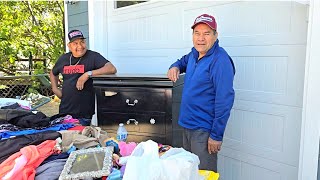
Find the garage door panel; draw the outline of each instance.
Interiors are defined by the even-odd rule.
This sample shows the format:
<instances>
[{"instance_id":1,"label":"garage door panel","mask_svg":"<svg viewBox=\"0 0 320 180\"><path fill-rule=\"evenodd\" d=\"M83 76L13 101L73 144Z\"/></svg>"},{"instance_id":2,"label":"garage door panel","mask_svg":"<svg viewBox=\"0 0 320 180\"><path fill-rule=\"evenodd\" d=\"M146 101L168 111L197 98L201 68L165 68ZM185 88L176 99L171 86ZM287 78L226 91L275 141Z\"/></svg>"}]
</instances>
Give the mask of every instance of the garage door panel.
<instances>
[{"instance_id":1,"label":"garage door panel","mask_svg":"<svg viewBox=\"0 0 320 180\"><path fill-rule=\"evenodd\" d=\"M138 73L165 74L167 73L170 64L177 60L181 58L183 53L191 49L188 48L186 50L185 48L173 49L169 48L167 49L151 49L147 50L143 49L126 49L126 51L113 49L110 52L108 56L109 60L117 67L117 71L121 73L137 73L137 70L138 69L142 69Z\"/></svg>"},{"instance_id":2,"label":"garage door panel","mask_svg":"<svg viewBox=\"0 0 320 180\"><path fill-rule=\"evenodd\" d=\"M118 60L114 63L113 63L117 68L118 72L133 73L137 73L136 69L140 69L143 68L143 71L140 71L140 73L144 74L163 74L167 73L169 67L165 65L168 63L169 58L165 57L143 56L141 57L137 56L135 57L114 57Z\"/></svg>"},{"instance_id":3,"label":"garage door panel","mask_svg":"<svg viewBox=\"0 0 320 180\"><path fill-rule=\"evenodd\" d=\"M307 15L308 6L292 1L266 1L262 2L250 1L243 2L217 1L209 1L205 3L193 2L155 2L139 3L140 5L113 10L110 5L108 11L108 57L116 66L119 73L165 73L172 62L189 52L192 45L191 35L192 31L190 27L197 15L204 13L213 14L217 19L220 44L232 57L236 66L235 84L236 97L234 106L226 130L222 150L219 154L219 170L222 180L297 180L297 173L299 157L299 150L305 57L306 53Z\"/></svg>"},{"instance_id":4,"label":"garage door panel","mask_svg":"<svg viewBox=\"0 0 320 180\"><path fill-rule=\"evenodd\" d=\"M232 146L239 143L245 146L254 147L267 151L279 152L283 152L284 134L283 135L284 128L284 124L285 118L280 115L270 114L263 112L259 112L249 111L238 109L234 109L232 112L232 116L229 121L228 126L226 133L225 138L230 140L230 144L226 142L226 146ZM273 129L272 133L269 133L268 131L269 127ZM235 116L238 119L234 119Z\"/></svg>"},{"instance_id":5,"label":"garage door panel","mask_svg":"<svg viewBox=\"0 0 320 180\"><path fill-rule=\"evenodd\" d=\"M170 14L167 13L163 14L158 14L150 16L138 17L134 19L129 19L121 21L119 19L118 21L114 20L112 23L112 28L110 28L110 31L113 36L110 36L110 40L115 40L119 43L136 43L156 41L167 41L168 39L168 26L164 26L163 24L158 22L165 22L169 15Z\"/></svg>"},{"instance_id":6,"label":"garage door panel","mask_svg":"<svg viewBox=\"0 0 320 180\"><path fill-rule=\"evenodd\" d=\"M297 132L301 125L301 109L297 108L279 105L245 101L236 101L233 109L225 133L224 138L223 149L224 147L248 153L253 155L291 165L297 165L298 161L300 136Z\"/></svg>"},{"instance_id":7,"label":"garage door panel","mask_svg":"<svg viewBox=\"0 0 320 180\"><path fill-rule=\"evenodd\" d=\"M192 31L190 27L195 17L203 12L207 12L213 14L217 17L219 37L223 46L258 45L291 44L306 44L305 34L307 33L306 20L307 10L302 10L298 11L297 9L305 8L305 5L292 2L256 2L216 3L212 3L212 6L200 8L192 2L187 3L181 3L170 5L162 5L162 7L152 11L145 9L135 13L135 16L128 16L127 11L119 11L120 15L114 12L110 14L118 17L110 19L111 26L108 29L110 35L108 37L111 42L118 42L114 44L120 48L126 47L133 48L156 48L154 47L164 48L176 44L177 40L187 41L186 45L191 46L192 44L190 35ZM276 13L269 13L274 9L281 9L281 17ZM176 13L178 9L183 9L182 14ZM144 46L142 43L150 43ZM238 19L236 22L234 19Z\"/></svg>"},{"instance_id":8,"label":"garage door panel","mask_svg":"<svg viewBox=\"0 0 320 180\"><path fill-rule=\"evenodd\" d=\"M227 34L232 34L240 36L246 35L247 36L253 36L261 34L282 33L290 31L290 25L292 13L291 12L292 4L284 2L238 2L236 3L232 3L220 5L214 5L201 9L196 8L185 9L185 14L189 14L195 11L193 17L203 10L209 10L210 14L214 14L218 21L218 30ZM275 12L280 10L283 16L279 17L276 13L269 13L271 12ZM257 14L254 17L253 14ZM250 30L247 29L250 28Z\"/></svg>"},{"instance_id":9,"label":"garage door panel","mask_svg":"<svg viewBox=\"0 0 320 180\"><path fill-rule=\"evenodd\" d=\"M171 2L168 1L164 2L150 2L142 3L135 7L119 8L121 9L111 10L109 12L110 17L109 19L111 26L109 26L108 31L108 39L112 42L116 42L112 48L118 47L116 48L118 49L124 48L129 49L146 49L163 48L167 48L173 44L177 47L177 38L180 39L182 26L181 25L181 20L176 18L182 14L178 13L178 7L182 7L183 2L175 1L177 2ZM173 30L172 27L177 27Z\"/></svg>"},{"instance_id":10,"label":"garage door panel","mask_svg":"<svg viewBox=\"0 0 320 180\"><path fill-rule=\"evenodd\" d=\"M181 4L185 3L181 1L154 1L152 2L150 1L138 4L136 4L132 6L127 6L122 8L114 9L114 2L110 1L108 1L108 15L113 18L118 20L125 19L132 19L138 16L144 16L147 14L145 13L152 14L156 14L159 12L166 12L166 8L169 7L181 7L180 3Z\"/></svg>"},{"instance_id":11,"label":"garage door panel","mask_svg":"<svg viewBox=\"0 0 320 180\"><path fill-rule=\"evenodd\" d=\"M224 153L218 156L218 168L220 175L219 180L290 180L297 179L297 167L291 166L262 158L258 157L248 154L243 154L243 153L225 148ZM261 161L265 165L261 166Z\"/></svg>"},{"instance_id":12,"label":"garage door panel","mask_svg":"<svg viewBox=\"0 0 320 180\"><path fill-rule=\"evenodd\" d=\"M298 107L302 107L303 89L304 65L305 46L301 45L280 46L274 45L276 46L232 47L226 47L227 51L229 51L233 59L236 66L236 73L234 85L236 92L236 99L278 104Z\"/></svg>"},{"instance_id":13,"label":"garage door panel","mask_svg":"<svg viewBox=\"0 0 320 180\"><path fill-rule=\"evenodd\" d=\"M267 93L274 94L285 94L287 88L286 83L288 72L288 57L284 56L277 56L279 57L273 56L274 57L268 56L232 56L237 68L237 73L236 77L235 84L236 89L240 91L257 92ZM269 78L271 77L278 77L276 78Z\"/></svg>"},{"instance_id":14,"label":"garage door panel","mask_svg":"<svg viewBox=\"0 0 320 180\"><path fill-rule=\"evenodd\" d=\"M208 4L208 6L200 8L191 3L184 10L183 17L184 15L184 34L183 39L188 41L190 33L189 29L193 19L198 15L204 12L212 14L216 17L218 26L219 38L224 40L221 42L226 46L255 45L293 44L306 44L306 36L304 36L307 32L307 14L306 5L294 2L276 2L278 1L254 2L238 2L219 4ZM296 35L301 34L302 36Z\"/></svg>"}]
</instances>

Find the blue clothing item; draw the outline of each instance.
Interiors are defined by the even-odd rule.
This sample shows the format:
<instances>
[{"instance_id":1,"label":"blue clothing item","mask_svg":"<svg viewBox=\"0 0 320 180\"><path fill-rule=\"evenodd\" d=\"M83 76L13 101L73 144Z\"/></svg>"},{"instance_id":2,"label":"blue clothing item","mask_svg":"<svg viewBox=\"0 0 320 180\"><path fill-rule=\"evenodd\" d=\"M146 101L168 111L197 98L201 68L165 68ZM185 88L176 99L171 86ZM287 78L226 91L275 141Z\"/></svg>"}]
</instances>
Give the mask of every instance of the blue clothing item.
<instances>
[{"instance_id":1,"label":"blue clothing item","mask_svg":"<svg viewBox=\"0 0 320 180\"><path fill-rule=\"evenodd\" d=\"M182 96L180 112L178 124L187 129L203 129L209 132L211 138L218 141L222 141L226 125L230 115L234 100L234 93L233 84L235 69L232 59L223 48L219 46L219 42L217 39L213 46L209 50L204 57L198 60L199 54L197 50L193 47L190 53L184 56L169 67L176 67L180 69L180 74L185 72L184 87Z\"/></svg>"},{"instance_id":2,"label":"blue clothing item","mask_svg":"<svg viewBox=\"0 0 320 180\"><path fill-rule=\"evenodd\" d=\"M36 169L35 180L55 180L59 179L59 177L61 173L64 168L64 164L65 165L68 158L64 158L66 159L57 159L46 163L37 167Z\"/></svg>"},{"instance_id":3,"label":"blue clothing item","mask_svg":"<svg viewBox=\"0 0 320 180\"><path fill-rule=\"evenodd\" d=\"M63 152L58 154L53 154L51 155L42 162L39 166L41 166L45 164L56 160L63 159L68 159L68 158L70 154L71 153Z\"/></svg>"},{"instance_id":4,"label":"blue clothing item","mask_svg":"<svg viewBox=\"0 0 320 180\"><path fill-rule=\"evenodd\" d=\"M74 146L72 146L68 149L67 154L71 154L71 152L76 151L76 147Z\"/></svg>"},{"instance_id":5,"label":"blue clothing item","mask_svg":"<svg viewBox=\"0 0 320 180\"><path fill-rule=\"evenodd\" d=\"M33 129L17 131L7 131L0 133L0 140L5 139L16 136L30 134L34 134L39 132L50 131L48 130L57 131L66 130L70 128L74 127L74 124L69 123L67 124L58 124L44 129L38 130Z\"/></svg>"},{"instance_id":6,"label":"blue clothing item","mask_svg":"<svg viewBox=\"0 0 320 180\"><path fill-rule=\"evenodd\" d=\"M122 180L122 178L120 170L116 169L117 168L112 168L112 172L111 173L107 178L107 180Z\"/></svg>"},{"instance_id":7,"label":"blue clothing item","mask_svg":"<svg viewBox=\"0 0 320 180\"><path fill-rule=\"evenodd\" d=\"M78 118L79 121L82 126L90 126L91 124L91 120L93 119L85 118Z\"/></svg>"}]
</instances>

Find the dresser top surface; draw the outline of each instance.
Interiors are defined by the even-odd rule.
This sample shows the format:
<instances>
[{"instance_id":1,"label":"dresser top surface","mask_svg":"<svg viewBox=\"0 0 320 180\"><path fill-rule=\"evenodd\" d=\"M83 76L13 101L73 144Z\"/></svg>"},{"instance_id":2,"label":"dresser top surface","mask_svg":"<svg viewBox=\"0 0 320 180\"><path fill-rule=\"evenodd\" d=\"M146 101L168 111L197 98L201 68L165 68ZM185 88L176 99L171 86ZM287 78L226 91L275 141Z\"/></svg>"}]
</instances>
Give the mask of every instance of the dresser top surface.
<instances>
[{"instance_id":1,"label":"dresser top surface","mask_svg":"<svg viewBox=\"0 0 320 180\"><path fill-rule=\"evenodd\" d=\"M111 75L101 75L92 77L92 78L94 81L105 80L136 80L153 81L170 81L167 76L166 74L113 74Z\"/></svg>"},{"instance_id":2,"label":"dresser top surface","mask_svg":"<svg viewBox=\"0 0 320 180\"><path fill-rule=\"evenodd\" d=\"M120 73L122 74L116 74L104 75L94 76L93 78L107 77L108 78L162 78L167 79L167 75L165 74L128 74L130 73L126 74Z\"/></svg>"},{"instance_id":3,"label":"dresser top surface","mask_svg":"<svg viewBox=\"0 0 320 180\"><path fill-rule=\"evenodd\" d=\"M174 87L182 85L184 82L184 74L179 76L179 78L177 82L173 82L168 78L166 74L114 74L110 75L104 75L94 76L92 77L94 86L99 85L107 84L116 85L125 85L125 86L130 85L134 85L159 86L167 86Z\"/></svg>"}]
</instances>

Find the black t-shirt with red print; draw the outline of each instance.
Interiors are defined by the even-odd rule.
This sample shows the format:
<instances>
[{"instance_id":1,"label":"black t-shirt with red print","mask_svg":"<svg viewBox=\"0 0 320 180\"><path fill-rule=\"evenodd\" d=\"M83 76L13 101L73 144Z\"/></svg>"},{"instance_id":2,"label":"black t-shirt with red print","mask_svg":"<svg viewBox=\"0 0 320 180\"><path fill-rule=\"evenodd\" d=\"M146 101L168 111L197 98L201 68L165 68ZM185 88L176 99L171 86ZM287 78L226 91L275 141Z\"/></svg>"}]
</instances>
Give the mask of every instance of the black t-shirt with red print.
<instances>
[{"instance_id":1,"label":"black t-shirt with red print","mask_svg":"<svg viewBox=\"0 0 320 180\"><path fill-rule=\"evenodd\" d=\"M88 71L98 69L104 66L109 61L100 54L91 50L87 50L84 56L80 58L76 58L72 56L71 52L65 54L60 57L53 68L52 71L55 76L62 74L63 78L62 95L59 111L60 114L69 114L76 118L91 118L94 113L95 101L94 103L95 97L93 85L93 82L91 78L86 81L82 90L78 90L76 87L77 79L83 74Z\"/></svg>"}]
</instances>

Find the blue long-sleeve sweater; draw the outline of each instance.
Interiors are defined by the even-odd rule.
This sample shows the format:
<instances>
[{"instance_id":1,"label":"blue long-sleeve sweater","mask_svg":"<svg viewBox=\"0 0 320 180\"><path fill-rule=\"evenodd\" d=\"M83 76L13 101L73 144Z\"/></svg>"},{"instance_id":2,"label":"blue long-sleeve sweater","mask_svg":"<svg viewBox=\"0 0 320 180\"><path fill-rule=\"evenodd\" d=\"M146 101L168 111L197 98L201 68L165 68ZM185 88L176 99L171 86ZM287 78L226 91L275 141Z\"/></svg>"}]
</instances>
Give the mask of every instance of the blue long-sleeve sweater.
<instances>
[{"instance_id":1,"label":"blue long-sleeve sweater","mask_svg":"<svg viewBox=\"0 0 320 180\"><path fill-rule=\"evenodd\" d=\"M192 48L191 52L180 59L169 67L178 67L180 70L180 74L185 72L184 87L182 97L179 120L178 122L180 126L189 129L203 129L209 132L211 138L218 141L222 141L226 125L229 118L231 109L233 105L234 99L233 78L234 80L235 68L232 59L223 48L219 46L219 41L217 40L211 49L207 52L205 56L198 60L199 54L195 48Z\"/></svg>"}]
</instances>

